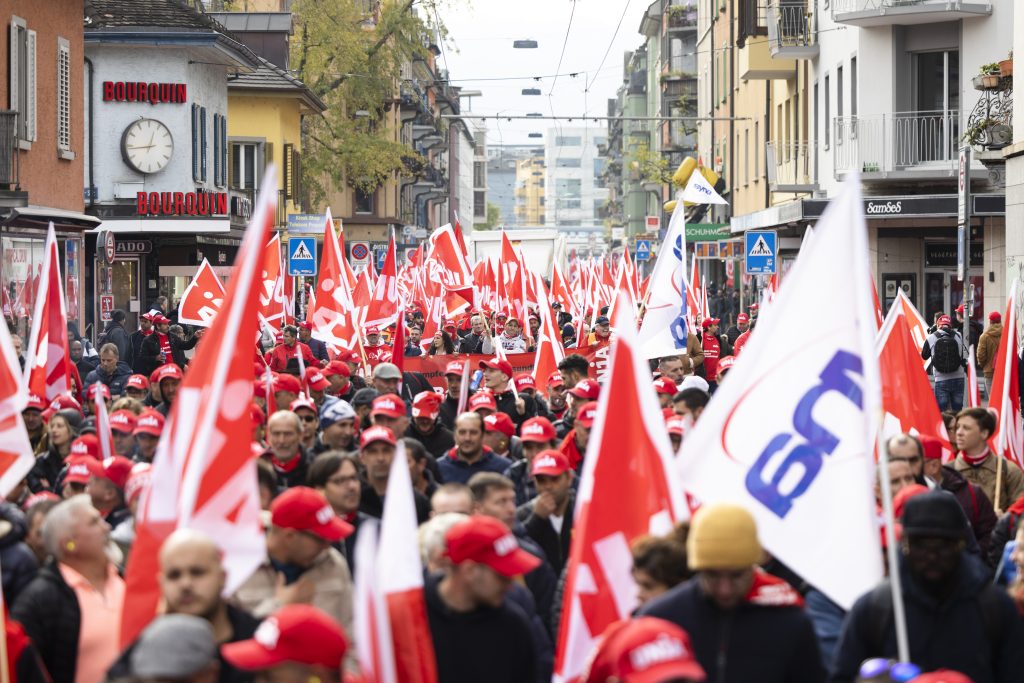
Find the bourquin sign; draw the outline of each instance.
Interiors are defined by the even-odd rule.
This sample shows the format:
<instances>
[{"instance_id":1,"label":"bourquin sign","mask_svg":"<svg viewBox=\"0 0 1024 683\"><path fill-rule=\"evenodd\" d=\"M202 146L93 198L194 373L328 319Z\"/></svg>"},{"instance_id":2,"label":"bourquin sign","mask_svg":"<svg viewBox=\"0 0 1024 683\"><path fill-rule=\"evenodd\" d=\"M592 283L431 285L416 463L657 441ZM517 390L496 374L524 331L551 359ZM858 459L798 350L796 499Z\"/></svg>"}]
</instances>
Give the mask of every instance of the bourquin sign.
<instances>
[{"instance_id":1,"label":"bourquin sign","mask_svg":"<svg viewBox=\"0 0 1024 683\"><path fill-rule=\"evenodd\" d=\"M228 194L221 192L138 192L137 197L137 214L145 216L226 216L228 212Z\"/></svg>"}]
</instances>

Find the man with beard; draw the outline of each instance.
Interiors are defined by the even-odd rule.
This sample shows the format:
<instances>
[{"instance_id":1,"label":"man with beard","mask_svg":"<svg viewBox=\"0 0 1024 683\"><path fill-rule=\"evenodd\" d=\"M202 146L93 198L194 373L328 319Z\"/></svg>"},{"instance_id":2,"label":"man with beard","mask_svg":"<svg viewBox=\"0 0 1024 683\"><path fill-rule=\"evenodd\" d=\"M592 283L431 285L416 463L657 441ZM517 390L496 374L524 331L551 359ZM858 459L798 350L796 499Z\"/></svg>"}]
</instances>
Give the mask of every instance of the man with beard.
<instances>
[{"instance_id":1,"label":"man with beard","mask_svg":"<svg viewBox=\"0 0 1024 683\"><path fill-rule=\"evenodd\" d=\"M397 443L393 433L388 427L374 426L362 432L360 439L360 460L364 466L365 480L362 487L359 510L368 515L379 519L383 516L384 499L387 489L392 463L395 456ZM413 491L418 523L422 523L429 518L430 506L429 501L417 491Z\"/></svg>"}]
</instances>

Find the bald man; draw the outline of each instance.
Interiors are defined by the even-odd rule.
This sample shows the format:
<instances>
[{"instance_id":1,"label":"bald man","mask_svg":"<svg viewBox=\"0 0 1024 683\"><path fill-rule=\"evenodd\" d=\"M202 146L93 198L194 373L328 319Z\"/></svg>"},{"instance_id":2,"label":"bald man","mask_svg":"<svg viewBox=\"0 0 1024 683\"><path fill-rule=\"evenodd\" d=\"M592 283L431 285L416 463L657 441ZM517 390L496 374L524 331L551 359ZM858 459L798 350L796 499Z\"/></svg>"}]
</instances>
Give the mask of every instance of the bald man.
<instances>
[{"instance_id":1,"label":"bald man","mask_svg":"<svg viewBox=\"0 0 1024 683\"><path fill-rule=\"evenodd\" d=\"M243 610L225 601L221 596L225 585L226 575L221 563L221 552L209 536L193 529L178 529L166 539L159 553L160 570L158 578L166 614L185 614L202 618L210 622L218 645L252 638L260 621ZM237 669L221 659L218 683L252 683L252 673ZM135 645L131 645L121 656L107 676L112 679L120 678L114 674L130 673L130 656Z\"/></svg>"},{"instance_id":2,"label":"bald man","mask_svg":"<svg viewBox=\"0 0 1024 683\"><path fill-rule=\"evenodd\" d=\"M286 410L280 410L273 413L269 418L266 430L266 436L269 447L262 456L272 464L276 475L279 487L282 491L295 486L306 485L308 468L313 456L301 445L302 433L302 423L296 413Z\"/></svg>"}]
</instances>

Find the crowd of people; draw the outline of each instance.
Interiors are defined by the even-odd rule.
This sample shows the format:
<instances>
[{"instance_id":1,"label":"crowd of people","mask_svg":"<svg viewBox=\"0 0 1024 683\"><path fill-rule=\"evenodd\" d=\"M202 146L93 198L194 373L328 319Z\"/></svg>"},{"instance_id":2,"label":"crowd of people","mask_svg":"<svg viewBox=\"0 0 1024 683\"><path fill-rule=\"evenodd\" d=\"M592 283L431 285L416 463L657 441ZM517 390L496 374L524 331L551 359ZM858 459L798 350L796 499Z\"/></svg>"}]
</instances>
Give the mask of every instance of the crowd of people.
<instances>
[{"instance_id":1,"label":"crowd of people","mask_svg":"<svg viewBox=\"0 0 1024 683\"><path fill-rule=\"evenodd\" d=\"M418 524L426 609L440 683L551 681L581 473L603 388L587 358L572 351L612 341L606 312L595 311L593 331L555 308L568 354L548 378L516 373L504 354L530 352L538 338L539 317L530 315L525 324L501 313L474 311L423 341L420 312L409 312L404 356L447 354L442 387L394 363L393 329L367 328L359 350L332 354L305 323L284 327L271 347L259 350L253 369L252 446L265 522L266 559L232 595L223 596L226 577L216 539L182 528L166 539L158 555L162 613L125 649L118 640L126 589L122 576L135 540L134 520L142 493L151 486L153 456L200 334L175 334L163 310L142 315L140 329L128 332L118 311L94 348L85 338L71 337L70 356L79 376L77 391L48 403L33 395L22 415L37 462L0 507L0 562L5 604L9 606L7 645L11 680L94 683L106 680L299 683L360 680L353 642L355 545L368 520L381 518L395 454L405 452ZM887 681L1009 683L1024 675L1024 473L988 449L994 418L984 409L968 408L949 416L955 458L944 463L942 442L901 433L888 441L888 477L900 526L900 571L913 663L898 662L894 611L888 581L863 597L848 612L764 552L754 518L740 506L706 505L669 534L632 539L631 572L637 595L633 618L615 623L599 638L582 681L608 683ZM651 361L651 379L675 450L697 422L756 324L756 304L724 330L719 318L706 318L689 335L687 353ZM102 458L97 402L108 412L114 456Z\"/></svg>"}]
</instances>

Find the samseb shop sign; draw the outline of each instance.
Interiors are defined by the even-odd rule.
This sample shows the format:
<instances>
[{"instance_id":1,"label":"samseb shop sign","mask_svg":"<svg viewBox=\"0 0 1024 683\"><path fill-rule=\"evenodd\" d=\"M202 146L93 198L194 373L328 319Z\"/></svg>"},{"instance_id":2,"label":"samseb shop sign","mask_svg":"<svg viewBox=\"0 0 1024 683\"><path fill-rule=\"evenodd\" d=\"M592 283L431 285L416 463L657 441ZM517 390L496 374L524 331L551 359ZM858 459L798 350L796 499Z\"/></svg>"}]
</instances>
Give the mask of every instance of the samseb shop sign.
<instances>
[{"instance_id":1,"label":"samseb shop sign","mask_svg":"<svg viewBox=\"0 0 1024 683\"><path fill-rule=\"evenodd\" d=\"M223 192L138 192L137 197L137 213L141 216L226 216L228 212L228 194Z\"/></svg>"}]
</instances>

